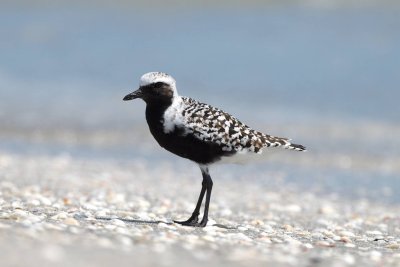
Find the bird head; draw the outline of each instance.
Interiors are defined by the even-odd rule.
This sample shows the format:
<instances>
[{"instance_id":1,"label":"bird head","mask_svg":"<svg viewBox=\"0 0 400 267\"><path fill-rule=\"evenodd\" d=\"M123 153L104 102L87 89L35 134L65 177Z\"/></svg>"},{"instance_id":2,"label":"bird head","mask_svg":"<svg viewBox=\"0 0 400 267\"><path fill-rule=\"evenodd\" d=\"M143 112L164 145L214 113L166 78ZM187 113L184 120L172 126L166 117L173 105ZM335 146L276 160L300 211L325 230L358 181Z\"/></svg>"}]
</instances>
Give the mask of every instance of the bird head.
<instances>
[{"instance_id":1,"label":"bird head","mask_svg":"<svg viewBox=\"0 0 400 267\"><path fill-rule=\"evenodd\" d=\"M143 75L140 79L139 88L135 91L125 96L122 100L126 101L134 99L139 98L143 99L146 103L157 102L172 102L173 98L178 95L176 88L176 83L175 79L171 76L165 73L159 72L150 72Z\"/></svg>"}]
</instances>

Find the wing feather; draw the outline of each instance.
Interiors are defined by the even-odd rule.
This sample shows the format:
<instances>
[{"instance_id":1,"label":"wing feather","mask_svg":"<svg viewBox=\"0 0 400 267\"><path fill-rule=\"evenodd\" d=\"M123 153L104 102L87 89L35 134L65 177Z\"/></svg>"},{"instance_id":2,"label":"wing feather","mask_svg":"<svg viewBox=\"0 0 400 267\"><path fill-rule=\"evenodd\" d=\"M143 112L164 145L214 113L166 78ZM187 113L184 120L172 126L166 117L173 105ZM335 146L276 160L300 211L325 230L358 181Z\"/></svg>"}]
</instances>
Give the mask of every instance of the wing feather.
<instances>
[{"instance_id":1,"label":"wing feather","mask_svg":"<svg viewBox=\"0 0 400 267\"><path fill-rule=\"evenodd\" d=\"M247 126L231 115L219 109L186 97L182 97L184 105L182 112L186 132L192 134L197 138L205 142L212 142L221 146L223 150L227 151L244 152L252 152L261 153L262 148L267 147L274 147L283 146L284 148L298 150L304 150L305 148L301 146L291 146L291 144L287 138L276 137L259 132Z\"/></svg>"}]
</instances>

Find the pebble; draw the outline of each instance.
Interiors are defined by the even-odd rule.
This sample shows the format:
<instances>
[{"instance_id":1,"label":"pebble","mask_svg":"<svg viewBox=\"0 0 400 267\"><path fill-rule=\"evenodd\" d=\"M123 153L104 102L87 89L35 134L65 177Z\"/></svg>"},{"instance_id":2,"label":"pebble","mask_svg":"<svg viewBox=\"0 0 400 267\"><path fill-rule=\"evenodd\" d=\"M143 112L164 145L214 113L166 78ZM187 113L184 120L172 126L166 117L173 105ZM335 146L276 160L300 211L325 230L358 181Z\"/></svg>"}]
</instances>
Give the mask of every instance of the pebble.
<instances>
[{"instance_id":1,"label":"pebble","mask_svg":"<svg viewBox=\"0 0 400 267\"><path fill-rule=\"evenodd\" d=\"M331 242L325 241L318 241L314 244L317 246L324 247L335 247L335 244Z\"/></svg>"},{"instance_id":2,"label":"pebble","mask_svg":"<svg viewBox=\"0 0 400 267\"><path fill-rule=\"evenodd\" d=\"M355 234L354 233L350 231L342 230L343 231L339 231L338 233L340 236L349 237L355 237Z\"/></svg>"},{"instance_id":3,"label":"pebble","mask_svg":"<svg viewBox=\"0 0 400 267\"><path fill-rule=\"evenodd\" d=\"M110 222L115 225L120 226L126 227L124 226L126 226L125 222L119 219L112 219Z\"/></svg>"},{"instance_id":4,"label":"pebble","mask_svg":"<svg viewBox=\"0 0 400 267\"><path fill-rule=\"evenodd\" d=\"M17 220L21 220L27 218L29 215L30 214L26 211L19 209L17 209L13 211L9 214L8 218L9 217L11 219Z\"/></svg>"},{"instance_id":5,"label":"pebble","mask_svg":"<svg viewBox=\"0 0 400 267\"><path fill-rule=\"evenodd\" d=\"M323 239L324 237L324 235L322 233L318 232L313 232L311 235L312 238L317 239Z\"/></svg>"},{"instance_id":6,"label":"pebble","mask_svg":"<svg viewBox=\"0 0 400 267\"><path fill-rule=\"evenodd\" d=\"M31 199L33 200L29 200L28 203L30 205L34 206L38 206L42 203L37 199Z\"/></svg>"},{"instance_id":7,"label":"pebble","mask_svg":"<svg viewBox=\"0 0 400 267\"><path fill-rule=\"evenodd\" d=\"M264 226L264 222L261 220L255 219L257 220L252 220L251 223L251 225L258 227L260 226Z\"/></svg>"},{"instance_id":8,"label":"pebble","mask_svg":"<svg viewBox=\"0 0 400 267\"><path fill-rule=\"evenodd\" d=\"M343 237L340 237L340 241L344 242L345 243L352 243L352 241L349 237L345 236L341 236Z\"/></svg>"},{"instance_id":9,"label":"pebble","mask_svg":"<svg viewBox=\"0 0 400 267\"><path fill-rule=\"evenodd\" d=\"M95 213L95 217L98 218L106 218L108 216L108 212L104 210L99 210L101 211L96 211Z\"/></svg>"},{"instance_id":10,"label":"pebble","mask_svg":"<svg viewBox=\"0 0 400 267\"><path fill-rule=\"evenodd\" d=\"M212 236L208 235L206 235L201 238L204 240L210 242L215 242L216 239Z\"/></svg>"},{"instance_id":11,"label":"pebble","mask_svg":"<svg viewBox=\"0 0 400 267\"><path fill-rule=\"evenodd\" d=\"M313 245L309 243L305 243L304 245L303 243L303 247L307 249L311 249L315 247Z\"/></svg>"},{"instance_id":12,"label":"pebble","mask_svg":"<svg viewBox=\"0 0 400 267\"><path fill-rule=\"evenodd\" d=\"M357 246L355 244L351 243L345 243L344 246L350 248L354 248Z\"/></svg>"},{"instance_id":13,"label":"pebble","mask_svg":"<svg viewBox=\"0 0 400 267\"><path fill-rule=\"evenodd\" d=\"M40 200L41 204L45 205L46 206L50 206L52 205L52 201L48 198L44 197L40 197Z\"/></svg>"},{"instance_id":14,"label":"pebble","mask_svg":"<svg viewBox=\"0 0 400 267\"><path fill-rule=\"evenodd\" d=\"M382 232L377 230L373 230L375 231L366 231L367 236L368 235L375 236L382 236Z\"/></svg>"},{"instance_id":15,"label":"pebble","mask_svg":"<svg viewBox=\"0 0 400 267\"><path fill-rule=\"evenodd\" d=\"M76 219L72 218L68 217L70 218L65 218L62 222L67 225L74 226L79 226L79 222Z\"/></svg>"},{"instance_id":16,"label":"pebble","mask_svg":"<svg viewBox=\"0 0 400 267\"><path fill-rule=\"evenodd\" d=\"M270 225L266 224L262 226L262 230L265 232L270 233L276 232L275 231Z\"/></svg>"},{"instance_id":17,"label":"pebble","mask_svg":"<svg viewBox=\"0 0 400 267\"><path fill-rule=\"evenodd\" d=\"M387 245L384 247L391 249L399 249L400 248L400 244L396 243L392 243Z\"/></svg>"},{"instance_id":18,"label":"pebble","mask_svg":"<svg viewBox=\"0 0 400 267\"><path fill-rule=\"evenodd\" d=\"M281 227L281 228L285 230L287 232L293 232L293 227L291 225L287 224L286 224Z\"/></svg>"},{"instance_id":19,"label":"pebble","mask_svg":"<svg viewBox=\"0 0 400 267\"><path fill-rule=\"evenodd\" d=\"M61 212L57 214L52 216L51 219L56 220L63 220L67 218L68 218L68 214L65 212Z\"/></svg>"},{"instance_id":20,"label":"pebble","mask_svg":"<svg viewBox=\"0 0 400 267\"><path fill-rule=\"evenodd\" d=\"M247 231L248 229L248 228L243 226L239 226L237 229L240 231Z\"/></svg>"}]
</instances>

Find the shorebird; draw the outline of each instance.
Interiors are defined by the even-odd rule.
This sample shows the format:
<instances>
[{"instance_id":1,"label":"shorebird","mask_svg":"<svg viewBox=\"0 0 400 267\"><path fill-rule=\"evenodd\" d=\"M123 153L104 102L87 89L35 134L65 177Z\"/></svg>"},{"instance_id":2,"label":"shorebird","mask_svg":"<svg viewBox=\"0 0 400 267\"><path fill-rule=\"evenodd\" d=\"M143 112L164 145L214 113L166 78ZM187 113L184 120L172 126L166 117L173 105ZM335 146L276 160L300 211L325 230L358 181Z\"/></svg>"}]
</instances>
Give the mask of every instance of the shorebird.
<instances>
[{"instance_id":1,"label":"shorebird","mask_svg":"<svg viewBox=\"0 0 400 267\"><path fill-rule=\"evenodd\" d=\"M125 96L124 101L140 98L146 102L145 116L151 133L161 147L181 157L191 160L199 165L203 177L201 191L195 209L188 220L174 222L186 226L203 227L207 226L209 206L213 184L209 171L209 166L219 161L223 158L246 153L261 153L263 148L270 147L279 147L299 151L305 151L305 146L291 143L288 138L277 137L262 133L247 126L231 115L219 109L187 97L183 97L178 94L175 79L166 73L158 72L149 72L140 77L139 89ZM200 209L205 195L206 197L203 216L199 223Z\"/></svg>"}]
</instances>

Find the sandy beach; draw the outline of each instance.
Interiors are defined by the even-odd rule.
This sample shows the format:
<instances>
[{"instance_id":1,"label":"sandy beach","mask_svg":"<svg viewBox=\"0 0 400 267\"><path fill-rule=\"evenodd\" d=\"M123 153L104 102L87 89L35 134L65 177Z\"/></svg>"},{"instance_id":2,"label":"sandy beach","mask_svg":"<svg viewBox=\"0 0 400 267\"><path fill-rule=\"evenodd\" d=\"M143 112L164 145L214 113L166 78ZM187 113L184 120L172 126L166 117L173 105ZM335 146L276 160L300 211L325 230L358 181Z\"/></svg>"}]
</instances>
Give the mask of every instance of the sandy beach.
<instances>
[{"instance_id":1,"label":"sandy beach","mask_svg":"<svg viewBox=\"0 0 400 267\"><path fill-rule=\"evenodd\" d=\"M396 205L385 205L363 199L346 199L334 194L327 195L310 192L302 192L292 187L272 190L253 181L245 182L226 178L216 179L211 208L211 220L206 228L184 227L173 223L172 219L185 219L193 209L200 185L197 167L186 164L175 166L172 161L159 162L155 167L149 161L139 160L129 162L106 160L73 159L69 156L26 156L2 153L0 157L0 226L2 266L107 266L121 265L150 266L174 266L179 265L202 266L251 266L268 264L272 266L398 266L400 262L400 207ZM273 182L280 177L266 173Z\"/></svg>"}]
</instances>

